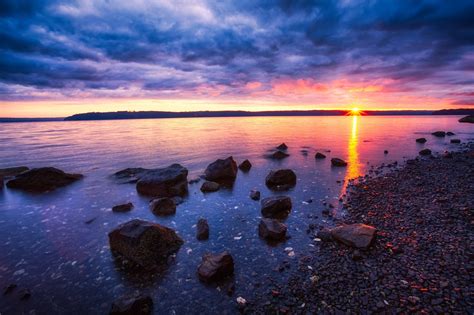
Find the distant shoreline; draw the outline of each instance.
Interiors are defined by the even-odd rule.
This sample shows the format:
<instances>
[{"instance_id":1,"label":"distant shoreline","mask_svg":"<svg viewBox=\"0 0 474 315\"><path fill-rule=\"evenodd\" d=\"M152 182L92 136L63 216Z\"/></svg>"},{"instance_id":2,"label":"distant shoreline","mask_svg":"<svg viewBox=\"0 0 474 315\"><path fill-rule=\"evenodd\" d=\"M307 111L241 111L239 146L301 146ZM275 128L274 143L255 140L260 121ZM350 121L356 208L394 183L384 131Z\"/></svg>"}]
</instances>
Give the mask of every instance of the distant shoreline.
<instances>
[{"instance_id":1,"label":"distant shoreline","mask_svg":"<svg viewBox=\"0 0 474 315\"><path fill-rule=\"evenodd\" d=\"M347 115L351 111L345 110L300 110L296 111L260 111L256 112L246 111L202 111L180 112L152 111L142 111L132 112L128 111L110 112L94 112L77 114L63 118L0 118L0 123L23 122L67 121L113 120L136 119L151 119L174 118L187 118L232 117L261 117L304 116L342 116ZM441 115L465 115L474 114L474 109L444 109L435 111L431 110L371 110L363 111L363 115L372 116L392 116L399 115L406 116Z\"/></svg>"}]
</instances>

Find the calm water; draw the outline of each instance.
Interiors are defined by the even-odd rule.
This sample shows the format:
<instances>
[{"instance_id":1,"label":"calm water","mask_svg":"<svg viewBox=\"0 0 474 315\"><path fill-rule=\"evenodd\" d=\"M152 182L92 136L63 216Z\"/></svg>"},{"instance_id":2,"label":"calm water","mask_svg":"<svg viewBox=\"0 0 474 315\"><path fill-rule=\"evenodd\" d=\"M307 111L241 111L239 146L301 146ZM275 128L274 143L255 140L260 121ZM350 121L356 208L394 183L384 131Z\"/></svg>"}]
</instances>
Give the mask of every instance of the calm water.
<instances>
[{"instance_id":1,"label":"calm water","mask_svg":"<svg viewBox=\"0 0 474 315\"><path fill-rule=\"evenodd\" d=\"M301 256L318 253L318 244L305 234L309 223L332 224L321 213L326 202L337 206L345 185L337 181L364 175L373 166L415 157L420 149L426 147L436 152L455 149L458 145L449 144L449 138L459 138L465 141L474 139L473 125L457 123L458 116L386 117L282 117L210 118L76 122L55 122L0 124L0 168L24 165L31 167L54 166L66 171L85 174L85 179L68 187L47 194L35 195L4 189L0 194L0 284L17 283L18 289L29 288L33 296L27 301L19 301L17 293L0 297L0 312L13 313L35 311L39 313L107 313L114 298L138 290L152 295L156 311L162 313L216 313L220 310L236 311L235 300L239 295L250 301L255 292L268 292L274 284L283 283L288 273L275 271L285 260L295 270ZM173 163L180 163L189 169L191 178L201 174L209 162L232 155L239 162L248 157L254 168L247 174L239 173L233 189L204 195L199 190L200 184L190 185L190 192L184 203L178 206L176 215L169 217L156 217L148 210L148 199L137 195L134 184L118 185L109 178L110 174L127 167L163 167ZM163 273L145 276L147 281L118 269L108 247L107 233L119 224L137 217L173 227L185 241L173 263ZM263 185L267 171L277 168L293 168L298 176L298 184L289 194L293 200L294 208L286 222L290 239L276 246L269 246L258 237L257 228L260 217L260 204L248 198L249 189L258 188L264 197L274 195ZM203 285L197 280L196 269L204 252L230 250L236 263L234 282L236 291L230 298L224 289ZM264 155L282 141L289 146L290 157L280 162L266 159ZM195 224L201 216L208 219L211 230L210 240L202 242L195 240ZM136 206L131 212L122 214L112 213L111 206L130 201ZM348 168L330 168L330 157L341 157L349 162ZM436 139L430 133L437 130L454 131L456 136ZM316 161L313 156L317 150L325 153L329 158ZM416 137L427 137L428 143L421 145L414 142ZM90 225L84 222L96 218ZM308 150L306 157L301 150Z\"/></svg>"}]
</instances>

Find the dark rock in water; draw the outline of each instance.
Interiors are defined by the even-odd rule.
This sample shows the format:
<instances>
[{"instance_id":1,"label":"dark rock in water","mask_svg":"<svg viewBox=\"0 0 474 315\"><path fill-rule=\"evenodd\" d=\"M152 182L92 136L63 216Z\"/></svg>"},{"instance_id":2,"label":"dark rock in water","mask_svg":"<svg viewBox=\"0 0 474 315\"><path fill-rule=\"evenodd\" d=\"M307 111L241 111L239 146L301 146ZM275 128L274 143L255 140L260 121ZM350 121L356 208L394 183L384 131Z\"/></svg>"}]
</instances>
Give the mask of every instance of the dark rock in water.
<instances>
[{"instance_id":1,"label":"dark rock in water","mask_svg":"<svg viewBox=\"0 0 474 315\"><path fill-rule=\"evenodd\" d=\"M283 143L276 147L278 150L287 150L288 148L288 146L284 143Z\"/></svg>"},{"instance_id":2,"label":"dark rock in water","mask_svg":"<svg viewBox=\"0 0 474 315\"><path fill-rule=\"evenodd\" d=\"M14 189L18 189L27 191L42 192L50 191L62 187L69 185L83 177L81 174L72 174L66 173L61 170L51 167L46 167L42 168L38 168L29 170L18 175L13 179L7 182L7 187Z\"/></svg>"},{"instance_id":3,"label":"dark rock in water","mask_svg":"<svg viewBox=\"0 0 474 315\"><path fill-rule=\"evenodd\" d=\"M130 201L129 203L117 205L112 208L112 211L115 212L126 212L130 211L134 207L132 203Z\"/></svg>"},{"instance_id":4,"label":"dark rock in water","mask_svg":"<svg viewBox=\"0 0 474 315\"><path fill-rule=\"evenodd\" d=\"M447 132L446 133L447 136L452 136L456 134L454 133L449 131Z\"/></svg>"},{"instance_id":5,"label":"dark rock in water","mask_svg":"<svg viewBox=\"0 0 474 315\"><path fill-rule=\"evenodd\" d=\"M388 150L384 150L384 154L388 154L389 153Z\"/></svg>"},{"instance_id":6,"label":"dark rock in water","mask_svg":"<svg viewBox=\"0 0 474 315\"><path fill-rule=\"evenodd\" d=\"M150 209L155 215L162 216L171 215L176 213L176 204L174 199L173 198L165 197L161 197L163 198L158 198L151 201L150 204Z\"/></svg>"},{"instance_id":7,"label":"dark rock in water","mask_svg":"<svg viewBox=\"0 0 474 315\"><path fill-rule=\"evenodd\" d=\"M13 177L18 175L29 170L29 168L25 166L21 166L19 167L15 167L0 169L0 177L5 177L5 178L9 177Z\"/></svg>"},{"instance_id":8,"label":"dark rock in water","mask_svg":"<svg viewBox=\"0 0 474 315\"><path fill-rule=\"evenodd\" d=\"M219 190L220 188L220 184L215 182L209 181L205 181L202 185L200 189L203 192L214 192Z\"/></svg>"},{"instance_id":9,"label":"dark rock in water","mask_svg":"<svg viewBox=\"0 0 474 315\"><path fill-rule=\"evenodd\" d=\"M234 263L233 258L229 252L225 251L217 254L207 254L202 257L202 262L198 268L198 274L200 281L208 283L218 281L232 275L234 271Z\"/></svg>"},{"instance_id":10,"label":"dark rock in water","mask_svg":"<svg viewBox=\"0 0 474 315\"><path fill-rule=\"evenodd\" d=\"M282 169L278 170L272 170L267 176L265 182L268 188L275 190L288 190L296 185L296 174L290 169Z\"/></svg>"},{"instance_id":11,"label":"dark rock in water","mask_svg":"<svg viewBox=\"0 0 474 315\"><path fill-rule=\"evenodd\" d=\"M320 241L328 242L333 240L332 238L331 231L328 229L324 229L319 231L318 232L316 236L318 238L322 240Z\"/></svg>"},{"instance_id":12,"label":"dark rock in water","mask_svg":"<svg viewBox=\"0 0 474 315\"><path fill-rule=\"evenodd\" d=\"M426 143L427 141L427 139L425 138L417 138L416 141L418 143Z\"/></svg>"},{"instance_id":13,"label":"dark rock in water","mask_svg":"<svg viewBox=\"0 0 474 315\"><path fill-rule=\"evenodd\" d=\"M252 166L252 165L248 159L247 159L243 161L238 167L241 171L246 172L250 171L250 170Z\"/></svg>"},{"instance_id":14,"label":"dark rock in water","mask_svg":"<svg viewBox=\"0 0 474 315\"><path fill-rule=\"evenodd\" d=\"M420 151L419 150L419 155L425 156L430 155L432 154L430 153L432 153L430 149L424 149Z\"/></svg>"},{"instance_id":15,"label":"dark rock in water","mask_svg":"<svg viewBox=\"0 0 474 315\"><path fill-rule=\"evenodd\" d=\"M292 205L291 198L287 196L274 196L272 197L264 198L261 202L261 211L262 215L266 218L285 219L291 211Z\"/></svg>"},{"instance_id":16,"label":"dark rock in water","mask_svg":"<svg viewBox=\"0 0 474 315\"><path fill-rule=\"evenodd\" d=\"M332 158L331 161L332 166L340 167L347 166L347 162L341 159L337 158Z\"/></svg>"},{"instance_id":17,"label":"dark rock in water","mask_svg":"<svg viewBox=\"0 0 474 315\"><path fill-rule=\"evenodd\" d=\"M271 155L272 160L273 159L280 160L285 158L289 156L290 155L286 153L279 150L275 152Z\"/></svg>"},{"instance_id":18,"label":"dark rock in water","mask_svg":"<svg viewBox=\"0 0 474 315\"><path fill-rule=\"evenodd\" d=\"M451 138L450 143L458 144L461 143L461 140L459 139L452 139Z\"/></svg>"},{"instance_id":19,"label":"dark rock in water","mask_svg":"<svg viewBox=\"0 0 474 315\"><path fill-rule=\"evenodd\" d=\"M28 289L22 289L19 293L20 300L24 301L27 300L31 297L31 291Z\"/></svg>"},{"instance_id":20,"label":"dark rock in water","mask_svg":"<svg viewBox=\"0 0 474 315\"><path fill-rule=\"evenodd\" d=\"M272 219L262 218L259 224L259 234L262 238L273 241L280 241L285 239L286 238L287 226L284 224L278 221L279 220Z\"/></svg>"},{"instance_id":21,"label":"dark rock in water","mask_svg":"<svg viewBox=\"0 0 474 315\"><path fill-rule=\"evenodd\" d=\"M466 116L458 120L459 122L464 123L474 123L474 115L469 115L467 116Z\"/></svg>"},{"instance_id":22,"label":"dark rock in water","mask_svg":"<svg viewBox=\"0 0 474 315\"><path fill-rule=\"evenodd\" d=\"M218 181L234 180L237 175L237 164L234 160L232 156L225 159L219 159L212 163L208 165L205 171L205 178L210 181L215 181L220 182Z\"/></svg>"},{"instance_id":23,"label":"dark rock in water","mask_svg":"<svg viewBox=\"0 0 474 315\"><path fill-rule=\"evenodd\" d=\"M435 131L437 132L433 132L432 135L436 137L444 137L446 136L446 132L442 131Z\"/></svg>"},{"instance_id":24,"label":"dark rock in water","mask_svg":"<svg viewBox=\"0 0 474 315\"><path fill-rule=\"evenodd\" d=\"M168 167L160 169L155 169L147 171L141 175L137 183L136 189L140 194L157 197L165 197L184 196L187 192L187 180L188 170L179 164L173 164Z\"/></svg>"},{"instance_id":25,"label":"dark rock in water","mask_svg":"<svg viewBox=\"0 0 474 315\"><path fill-rule=\"evenodd\" d=\"M356 224L344 225L336 227L331 230L331 234L332 238L344 244L355 248L366 249L370 246L375 237L376 230L373 226L357 223Z\"/></svg>"},{"instance_id":26,"label":"dark rock in water","mask_svg":"<svg viewBox=\"0 0 474 315\"><path fill-rule=\"evenodd\" d=\"M327 156L319 152L318 151L315 155L315 159L325 159L326 157Z\"/></svg>"},{"instance_id":27,"label":"dark rock in water","mask_svg":"<svg viewBox=\"0 0 474 315\"><path fill-rule=\"evenodd\" d=\"M256 190L251 190L250 193L250 198L255 201L260 200L260 195L261 197L260 191Z\"/></svg>"},{"instance_id":28,"label":"dark rock in water","mask_svg":"<svg viewBox=\"0 0 474 315\"><path fill-rule=\"evenodd\" d=\"M113 252L121 255L127 259L134 262L142 267L151 269L162 263L166 262L167 258L178 251L184 241L176 234L174 230L155 223L144 221L137 218L119 226L108 234L110 247Z\"/></svg>"},{"instance_id":29,"label":"dark rock in water","mask_svg":"<svg viewBox=\"0 0 474 315\"><path fill-rule=\"evenodd\" d=\"M113 177L120 183L136 183L146 172L150 171L150 169L138 168L128 168L117 172L113 174Z\"/></svg>"},{"instance_id":30,"label":"dark rock in water","mask_svg":"<svg viewBox=\"0 0 474 315\"><path fill-rule=\"evenodd\" d=\"M9 284L8 286L4 288L3 295L7 295L13 292L17 287L17 285L15 284Z\"/></svg>"},{"instance_id":31,"label":"dark rock in water","mask_svg":"<svg viewBox=\"0 0 474 315\"><path fill-rule=\"evenodd\" d=\"M303 156L307 156L309 152L307 149L304 149L300 150L300 151Z\"/></svg>"},{"instance_id":32,"label":"dark rock in water","mask_svg":"<svg viewBox=\"0 0 474 315\"><path fill-rule=\"evenodd\" d=\"M153 302L150 296L134 295L136 296L124 296L120 298L113 303L109 315L147 315L152 313L153 306Z\"/></svg>"},{"instance_id":33,"label":"dark rock in water","mask_svg":"<svg viewBox=\"0 0 474 315\"><path fill-rule=\"evenodd\" d=\"M197 227L197 239L200 240L207 240L209 237L209 226L207 220L201 218L201 219L198 220Z\"/></svg>"}]
</instances>

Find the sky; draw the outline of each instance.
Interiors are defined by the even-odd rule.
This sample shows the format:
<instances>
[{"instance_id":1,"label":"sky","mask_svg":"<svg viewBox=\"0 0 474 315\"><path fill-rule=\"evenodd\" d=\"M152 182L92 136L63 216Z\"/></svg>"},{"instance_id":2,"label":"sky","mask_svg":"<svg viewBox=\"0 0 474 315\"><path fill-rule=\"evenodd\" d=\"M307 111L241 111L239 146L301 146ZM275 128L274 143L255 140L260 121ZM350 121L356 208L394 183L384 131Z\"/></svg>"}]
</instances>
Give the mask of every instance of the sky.
<instances>
[{"instance_id":1,"label":"sky","mask_svg":"<svg viewBox=\"0 0 474 315\"><path fill-rule=\"evenodd\" d=\"M39 0L0 0L0 117L62 117L77 113L96 111L139 110L189 111L200 110L246 110L349 109L355 107L366 109L415 109L474 108L474 0L388 0L384 1L330 0L309 1L269 0L210 1L204 0L83 0L73 1Z\"/></svg>"}]
</instances>

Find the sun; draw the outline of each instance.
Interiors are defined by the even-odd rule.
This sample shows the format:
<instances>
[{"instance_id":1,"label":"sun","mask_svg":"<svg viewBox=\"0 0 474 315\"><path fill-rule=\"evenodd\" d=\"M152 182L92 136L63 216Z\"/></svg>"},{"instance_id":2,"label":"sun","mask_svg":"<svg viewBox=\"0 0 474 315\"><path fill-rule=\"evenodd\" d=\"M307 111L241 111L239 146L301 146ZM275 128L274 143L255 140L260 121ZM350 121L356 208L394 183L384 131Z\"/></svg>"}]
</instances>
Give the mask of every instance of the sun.
<instances>
[{"instance_id":1,"label":"sun","mask_svg":"<svg viewBox=\"0 0 474 315\"><path fill-rule=\"evenodd\" d=\"M359 108L355 107L351 109L349 113L349 115L354 116L360 116L361 114L361 110Z\"/></svg>"}]
</instances>

